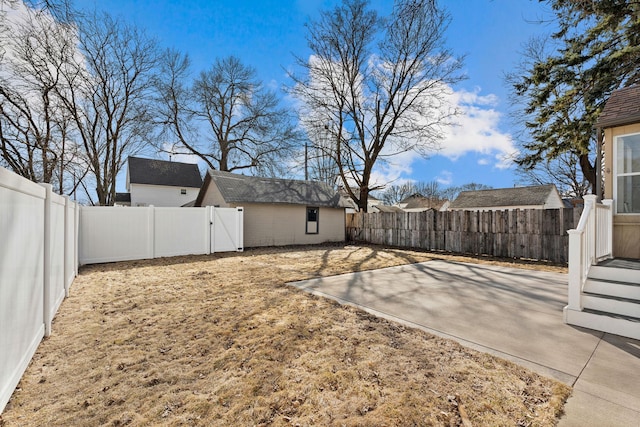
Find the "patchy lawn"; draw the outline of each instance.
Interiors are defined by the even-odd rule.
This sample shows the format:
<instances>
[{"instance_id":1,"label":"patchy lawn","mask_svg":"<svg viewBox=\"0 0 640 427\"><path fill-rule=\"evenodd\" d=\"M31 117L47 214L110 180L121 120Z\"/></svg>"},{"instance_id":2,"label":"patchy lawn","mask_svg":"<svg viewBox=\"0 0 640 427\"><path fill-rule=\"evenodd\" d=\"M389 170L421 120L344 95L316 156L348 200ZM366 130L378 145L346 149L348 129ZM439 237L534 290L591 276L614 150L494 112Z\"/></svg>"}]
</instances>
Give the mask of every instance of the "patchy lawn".
<instances>
[{"instance_id":1,"label":"patchy lawn","mask_svg":"<svg viewBox=\"0 0 640 427\"><path fill-rule=\"evenodd\" d=\"M0 425L12 426L37 425L169 425L300 426L323 425L350 426L445 425L540 426L555 425L571 388L507 361L460 346L454 342L396 324L286 286L285 282L441 258L498 263L502 262L371 246L330 246L249 250L243 253L185 257L97 265L83 268L55 319L52 336L43 341L0 420ZM519 267L542 268L538 265L523 263ZM561 267L542 267L562 272Z\"/></svg>"}]
</instances>

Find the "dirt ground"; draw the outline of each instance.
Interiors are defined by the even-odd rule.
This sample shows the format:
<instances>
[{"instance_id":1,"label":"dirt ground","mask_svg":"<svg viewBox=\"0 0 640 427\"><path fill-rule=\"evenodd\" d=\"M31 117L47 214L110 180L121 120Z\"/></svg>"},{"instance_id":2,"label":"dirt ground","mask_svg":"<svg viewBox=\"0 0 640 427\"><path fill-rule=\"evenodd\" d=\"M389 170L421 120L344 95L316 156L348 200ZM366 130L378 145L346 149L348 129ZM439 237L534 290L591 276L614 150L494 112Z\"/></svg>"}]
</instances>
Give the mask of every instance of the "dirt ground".
<instances>
[{"instance_id":1,"label":"dirt ground","mask_svg":"<svg viewBox=\"0 0 640 427\"><path fill-rule=\"evenodd\" d=\"M441 426L555 426L571 388L507 361L463 347L454 342L396 324L286 286L287 282L317 277L423 261L436 258L513 265L499 260L469 258L372 246L327 245L310 247L249 250L243 253L182 257L89 266L82 269L55 319L52 336L44 340L0 419L0 426L190 425L277 426ZM519 262L516 267L567 271L561 267Z\"/></svg>"}]
</instances>

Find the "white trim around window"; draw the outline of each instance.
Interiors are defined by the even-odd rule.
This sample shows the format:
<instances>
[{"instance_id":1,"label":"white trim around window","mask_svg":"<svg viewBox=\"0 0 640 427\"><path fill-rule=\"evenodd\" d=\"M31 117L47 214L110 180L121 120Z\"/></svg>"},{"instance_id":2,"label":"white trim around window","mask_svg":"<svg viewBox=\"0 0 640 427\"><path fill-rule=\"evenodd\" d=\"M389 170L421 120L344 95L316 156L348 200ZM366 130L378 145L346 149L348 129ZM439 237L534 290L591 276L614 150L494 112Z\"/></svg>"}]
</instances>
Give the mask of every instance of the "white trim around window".
<instances>
[{"instance_id":1,"label":"white trim around window","mask_svg":"<svg viewBox=\"0 0 640 427\"><path fill-rule=\"evenodd\" d=\"M613 162L613 192L615 199L616 214L629 214L636 215L640 214L640 133L633 133L631 134L619 135L614 138Z\"/></svg>"}]
</instances>

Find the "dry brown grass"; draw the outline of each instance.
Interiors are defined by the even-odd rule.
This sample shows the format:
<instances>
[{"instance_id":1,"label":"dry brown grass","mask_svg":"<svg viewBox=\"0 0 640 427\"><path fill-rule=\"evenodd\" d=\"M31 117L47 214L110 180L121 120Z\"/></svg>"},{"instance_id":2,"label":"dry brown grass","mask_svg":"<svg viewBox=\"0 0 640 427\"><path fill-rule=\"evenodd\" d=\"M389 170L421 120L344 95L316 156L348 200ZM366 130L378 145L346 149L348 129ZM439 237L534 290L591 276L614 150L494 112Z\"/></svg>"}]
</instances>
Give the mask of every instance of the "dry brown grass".
<instances>
[{"instance_id":1,"label":"dry brown grass","mask_svg":"<svg viewBox=\"0 0 640 427\"><path fill-rule=\"evenodd\" d=\"M333 425L360 426L461 425L463 412L474 426L555 425L570 388L506 361L462 347L456 343L371 316L365 312L322 299L285 285L290 281L448 257L415 251L365 246L324 246L320 247L249 250L241 254L186 257L90 266L83 269L55 320L51 337L44 340L0 420L6 426L41 425L225 425L242 426L265 425ZM474 259L450 257L470 262Z\"/></svg>"}]
</instances>

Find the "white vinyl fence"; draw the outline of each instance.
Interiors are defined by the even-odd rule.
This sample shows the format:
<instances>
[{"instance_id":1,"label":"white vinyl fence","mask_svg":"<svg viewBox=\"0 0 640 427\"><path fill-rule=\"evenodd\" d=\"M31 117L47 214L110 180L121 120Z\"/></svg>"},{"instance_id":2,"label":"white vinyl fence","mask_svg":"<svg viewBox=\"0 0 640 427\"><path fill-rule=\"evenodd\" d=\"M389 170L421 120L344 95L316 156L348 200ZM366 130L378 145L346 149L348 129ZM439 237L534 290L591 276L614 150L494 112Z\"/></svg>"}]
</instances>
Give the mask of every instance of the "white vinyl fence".
<instances>
[{"instance_id":1,"label":"white vinyl fence","mask_svg":"<svg viewBox=\"0 0 640 427\"><path fill-rule=\"evenodd\" d=\"M227 251L243 251L243 208L216 208L212 207L190 208L152 207L81 207L80 212L80 222L79 261L81 265L87 264L185 255L204 254Z\"/></svg>"},{"instance_id":2,"label":"white vinyl fence","mask_svg":"<svg viewBox=\"0 0 640 427\"><path fill-rule=\"evenodd\" d=\"M51 334L52 321L78 271L78 261L83 264L243 250L243 208L169 208L79 207L76 203L54 193L50 184L36 184L0 167L0 414L5 407L43 337Z\"/></svg>"},{"instance_id":3,"label":"white vinyl fence","mask_svg":"<svg viewBox=\"0 0 640 427\"><path fill-rule=\"evenodd\" d=\"M36 184L0 167L0 413L2 412L43 337L50 335L52 320L65 296L69 294L69 287L77 273L77 237L79 212L77 204L64 197L54 194L50 184Z\"/></svg>"}]
</instances>

